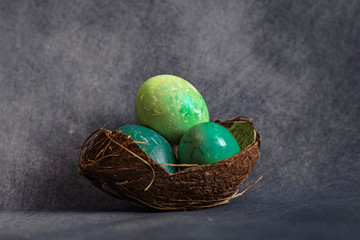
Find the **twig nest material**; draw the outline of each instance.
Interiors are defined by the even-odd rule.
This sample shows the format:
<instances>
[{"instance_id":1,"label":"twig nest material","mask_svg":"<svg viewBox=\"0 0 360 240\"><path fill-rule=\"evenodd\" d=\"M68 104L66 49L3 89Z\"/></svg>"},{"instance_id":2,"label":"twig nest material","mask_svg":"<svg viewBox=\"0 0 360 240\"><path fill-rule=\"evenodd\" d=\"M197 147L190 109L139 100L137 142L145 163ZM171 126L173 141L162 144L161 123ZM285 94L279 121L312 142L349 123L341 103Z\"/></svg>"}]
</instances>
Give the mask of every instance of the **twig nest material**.
<instances>
[{"instance_id":1,"label":"twig nest material","mask_svg":"<svg viewBox=\"0 0 360 240\"><path fill-rule=\"evenodd\" d=\"M246 190L239 193L239 187L249 175L256 163L260 155L259 149L262 136L254 130L252 119L242 118L219 122L215 122L227 128L234 136L242 149L240 153L212 164L190 167L172 174L166 171L163 167L148 156L131 137L123 134L119 131L112 131L104 129L99 129L88 137L82 146L77 167L79 173L91 183L103 191L115 197L125 198L139 206L161 210L193 210L211 207L227 203L232 199L243 194Z\"/></svg>"}]
</instances>

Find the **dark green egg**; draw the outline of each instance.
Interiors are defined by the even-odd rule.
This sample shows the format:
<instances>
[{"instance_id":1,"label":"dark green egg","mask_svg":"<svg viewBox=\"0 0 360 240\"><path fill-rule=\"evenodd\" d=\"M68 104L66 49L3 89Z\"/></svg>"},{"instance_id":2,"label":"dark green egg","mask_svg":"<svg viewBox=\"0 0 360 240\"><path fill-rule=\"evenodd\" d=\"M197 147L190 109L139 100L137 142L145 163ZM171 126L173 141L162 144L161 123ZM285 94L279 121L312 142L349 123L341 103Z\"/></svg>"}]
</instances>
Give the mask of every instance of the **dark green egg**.
<instances>
[{"instance_id":1,"label":"dark green egg","mask_svg":"<svg viewBox=\"0 0 360 240\"><path fill-rule=\"evenodd\" d=\"M240 152L240 148L238 143L233 135L224 127L216 123L210 122L204 122L196 125L189 129L182 137L180 141L178 152L178 159L180 164L209 164L214 163L232 156Z\"/></svg>"}]
</instances>

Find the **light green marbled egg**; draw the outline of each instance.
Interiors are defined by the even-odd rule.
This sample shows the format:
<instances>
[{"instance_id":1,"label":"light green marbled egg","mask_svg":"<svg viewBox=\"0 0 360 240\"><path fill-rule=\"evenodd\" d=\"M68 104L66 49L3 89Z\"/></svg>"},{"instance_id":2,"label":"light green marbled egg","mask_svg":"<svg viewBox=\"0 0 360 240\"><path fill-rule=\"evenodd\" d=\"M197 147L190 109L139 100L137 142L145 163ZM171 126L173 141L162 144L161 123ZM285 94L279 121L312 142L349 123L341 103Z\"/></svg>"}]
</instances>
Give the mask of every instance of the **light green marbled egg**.
<instances>
[{"instance_id":1,"label":"light green marbled egg","mask_svg":"<svg viewBox=\"0 0 360 240\"><path fill-rule=\"evenodd\" d=\"M196 124L209 121L209 113L204 99L194 86L182 78L171 75L159 75L149 79L142 84L137 93L135 101L135 106L136 114L140 123L145 126L149 127L156 131L165 137L170 143L177 144L184 133L190 128Z\"/></svg>"}]
</instances>

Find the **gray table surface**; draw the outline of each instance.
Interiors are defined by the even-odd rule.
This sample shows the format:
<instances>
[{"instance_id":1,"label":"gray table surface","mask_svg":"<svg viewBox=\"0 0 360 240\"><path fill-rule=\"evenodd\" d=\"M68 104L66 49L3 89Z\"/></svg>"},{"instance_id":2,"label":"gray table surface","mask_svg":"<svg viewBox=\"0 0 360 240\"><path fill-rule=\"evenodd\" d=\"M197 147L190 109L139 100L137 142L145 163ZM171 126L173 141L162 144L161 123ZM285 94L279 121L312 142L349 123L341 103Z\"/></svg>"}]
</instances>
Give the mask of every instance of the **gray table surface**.
<instances>
[{"instance_id":1,"label":"gray table surface","mask_svg":"<svg viewBox=\"0 0 360 240\"><path fill-rule=\"evenodd\" d=\"M360 2L355 0L337 1L192 1L188 0L158 1L35 1L1 0L0 6L0 239L261 239L358 239L360 232L360 176L360 82ZM138 88L146 79L159 74L171 74L179 76L191 82L203 96L209 109L211 120L224 120L243 115L253 118L256 129L262 134L261 158L243 188L259 177L264 179L242 196L223 206L199 211L181 212L161 212L145 211L106 195L87 183L75 170L79 147L89 133L104 125L110 129L137 122L134 110L134 99Z\"/></svg>"}]
</instances>

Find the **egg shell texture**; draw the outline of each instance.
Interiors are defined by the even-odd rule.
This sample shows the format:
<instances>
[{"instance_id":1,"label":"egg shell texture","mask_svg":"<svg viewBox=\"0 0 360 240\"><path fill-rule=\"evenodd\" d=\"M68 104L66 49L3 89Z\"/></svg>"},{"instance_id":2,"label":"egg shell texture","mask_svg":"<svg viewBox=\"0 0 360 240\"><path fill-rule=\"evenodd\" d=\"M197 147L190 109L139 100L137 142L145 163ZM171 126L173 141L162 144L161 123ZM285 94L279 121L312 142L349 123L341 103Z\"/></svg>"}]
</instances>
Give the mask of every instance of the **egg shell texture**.
<instances>
[{"instance_id":1,"label":"egg shell texture","mask_svg":"<svg viewBox=\"0 0 360 240\"><path fill-rule=\"evenodd\" d=\"M150 127L162 135L171 143L175 144L179 142L183 134L191 127L199 123L209 121L209 113L205 101L197 89L184 79L170 75L160 75L149 79L140 87L136 96L135 105L136 114L140 123L145 126Z\"/></svg>"},{"instance_id":2,"label":"egg shell texture","mask_svg":"<svg viewBox=\"0 0 360 240\"><path fill-rule=\"evenodd\" d=\"M155 161L161 164L163 163L168 164L175 164L177 163L175 155L170 144L167 142L165 138L158 133L151 129L143 126L135 125L126 125L118 129L120 132L129 136L141 147L143 151L145 151L147 155ZM170 173L174 173L178 170L174 166L160 165Z\"/></svg>"},{"instance_id":3,"label":"egg shell texture","mask_svg":"<svg viewBox=\"0 0 360 240\"><path fill-rule=\"evenodd\" d=\"M217 162L221 160L232 156L240 152L240 147L237 141L233 135L224 127L219 124L211 122L207 122L198 124L189 129L183 136L180 141L178 153L179 161L182 164L209 164Z\"/></svg>"}]
</instances>

